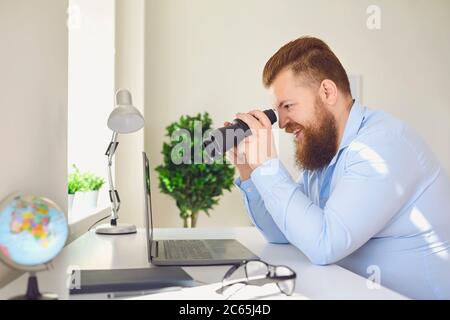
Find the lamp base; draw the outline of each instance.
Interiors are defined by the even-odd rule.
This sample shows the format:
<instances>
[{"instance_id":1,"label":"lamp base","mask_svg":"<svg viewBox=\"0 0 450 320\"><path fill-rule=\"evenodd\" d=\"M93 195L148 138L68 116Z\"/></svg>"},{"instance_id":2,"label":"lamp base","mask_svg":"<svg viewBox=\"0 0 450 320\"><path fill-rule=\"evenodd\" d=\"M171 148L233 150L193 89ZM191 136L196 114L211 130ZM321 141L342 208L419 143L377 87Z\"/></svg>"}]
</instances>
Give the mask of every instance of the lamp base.
<instances>
[{"instance_id":1,"label":"lamp base","mask_svg":"<svg viewBox=\"0 0 450 320\"><path fill-rule=\"evenodd\" d=\"M111 226L111 224L103 224L96 228L96 234L107 235L117 235L132 234L137 232L136 226L135 225L127 224L119 224L115 226Z\"/></svg>"}]
</instances>

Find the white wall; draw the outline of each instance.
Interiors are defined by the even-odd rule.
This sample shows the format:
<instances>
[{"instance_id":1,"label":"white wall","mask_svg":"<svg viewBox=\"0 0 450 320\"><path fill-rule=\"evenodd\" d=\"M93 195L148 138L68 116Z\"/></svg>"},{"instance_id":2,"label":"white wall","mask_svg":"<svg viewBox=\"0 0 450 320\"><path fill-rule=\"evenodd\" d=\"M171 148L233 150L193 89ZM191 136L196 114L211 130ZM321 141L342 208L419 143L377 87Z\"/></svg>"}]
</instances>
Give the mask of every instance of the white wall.
<instances>
[{"instance_id":1,"label":"white wall","mask_svg":"<svg viewBox=\"0 0 450 320\"><path fill-rule=\"evenodd\" d=\"M16 191L45 196L57 202L67 212L66 160L67 156L67 64L68 44L66 22L67 0L41 0L37 1L21 0L0 0L0 38L2 42L0 53L0 134L2 138L0 168L0 200ZM14 274L0 262L0 287Z\"/></svg>"},{"instance_id":2,"label":"white wall","mask_svg":"<svg viewBox=\"0 0 450 320\"><path fill-rule=\"evenodd\" d=\"M144 114L145 90L144 85L145 63L144 47L145 19L145 6L146 0L116 0L116 77L115 81L116 89L128 89L132 94L134 106ZM144 129L134 133L125 135L119 135L119 146L116 153L116 186L121 198L121 206L119 214L119 223L132 223L143 227L143 189L142 166L142 152L144 148Z\"/></svg>"},{"instance_id":3,"label":"white wall","mask_svg":"<svg viewBox=\"0 0 450 320\"><path fill-rule=\"evenodd\" d=\"M341 60L349 74L362 74L363 102L371 108L381 108L399 117L414 127L429 143L448 172L450 172L450 153L449 149L450 131L450 91L448 87L450 80L450 42L448 37L450 4L449 0L376 0L381 9L381 30L368 30L366 26L366 9L374 1L364 0L233 0L221 1L199 0L151 0L147 2L146 69L146 149L154 168L162 161L161 150L166 126L181 115L209 111L216 125L221 125L224 120L233 118L236 112L268 105L269 101L261 83L261 73L267 59L285 43L303 35L314 35L326 41ZM199 226L219 226L244 225L249 224L239 192L235 188L232 193L226 193L210 219L203 215L199 218ZM152 171L152 185L154 192L154 208L157 226L181 226L173 199L159 193L157 175ZM282 158L292 172L296 172L292 159L292 141L284 137L282 144Z\"/></svg>"}]
</instances>

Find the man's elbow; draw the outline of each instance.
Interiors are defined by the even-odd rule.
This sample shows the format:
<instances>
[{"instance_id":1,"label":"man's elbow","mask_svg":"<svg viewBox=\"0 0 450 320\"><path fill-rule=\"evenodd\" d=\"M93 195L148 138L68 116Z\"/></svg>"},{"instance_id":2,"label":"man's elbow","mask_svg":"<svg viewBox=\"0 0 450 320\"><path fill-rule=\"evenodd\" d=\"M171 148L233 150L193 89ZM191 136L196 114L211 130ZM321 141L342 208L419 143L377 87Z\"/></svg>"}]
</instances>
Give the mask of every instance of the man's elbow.
<instances>
[{"instance_id":1,"label":"man's elbow","mask_svg":"<svg viewBox=\"0 0 450 320\"><path fill-rule=\"evenodd\" d=\"M336 262L327 259L321 258L309 258L310 262L315 265L320 266L325 266L330 265L335 263Z\"/></svg>"},{"instance_id":2,"label":"man's elbow","mask_svg":"<svg viewBox=\"0 0 450 320\"><path fill-rule=\"evenodd\" d=\"M343 257L336 255L330 254L321 250L317 250L316 252L305 254L311 263L318 266L325 266L334 264L341 260Z\"/></svg>"},{"instance_id":3,"label":"man's elbow","mask_svg":"<svg viewBox=\"0 0 450 320\"><path fill-rule=\"evenodd\" d=\"M293 239L292 238L290 242L303 252L310 262L315 265L322 266L330 265L335 264L346 257L351 253L350 246L352 242L350 241L339 241L339 239L332 239L322 238L318 241L299 241L299 239Z\"/></svg>"}]
</instances>

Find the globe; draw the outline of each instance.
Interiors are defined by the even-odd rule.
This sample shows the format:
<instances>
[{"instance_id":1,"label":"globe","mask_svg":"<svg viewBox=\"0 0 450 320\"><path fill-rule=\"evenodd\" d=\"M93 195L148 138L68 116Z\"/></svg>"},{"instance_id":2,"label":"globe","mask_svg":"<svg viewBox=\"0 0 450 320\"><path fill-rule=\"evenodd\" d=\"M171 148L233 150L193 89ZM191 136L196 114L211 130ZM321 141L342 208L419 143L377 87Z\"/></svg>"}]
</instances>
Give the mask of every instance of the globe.
<instances>
[{"instance_id":1,"label":"globe","mask_svg":"<svg viewBox=\"0 0 450 320\"><path fill-rule=\"evenodd\" d=\"M32 270L41 267L53 260L63 248L68 237L68 227L64 213L55 203L48 199L34 196L22 195L18 195L8 199L0 207L0 260L15 268L23 270Z\"/></svg>"}]
</instances>

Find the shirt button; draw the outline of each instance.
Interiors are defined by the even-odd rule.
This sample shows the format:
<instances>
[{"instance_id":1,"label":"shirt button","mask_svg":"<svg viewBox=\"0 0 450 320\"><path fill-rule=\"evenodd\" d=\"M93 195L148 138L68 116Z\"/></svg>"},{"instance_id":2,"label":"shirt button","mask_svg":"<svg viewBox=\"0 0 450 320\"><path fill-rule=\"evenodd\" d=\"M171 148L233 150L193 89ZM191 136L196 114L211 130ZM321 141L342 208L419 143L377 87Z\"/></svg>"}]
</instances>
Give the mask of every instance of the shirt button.
<instances>
[{"instance_id":1,"label":"shirt button","mask_svg":"<svg viewBox=\"0 0 450 320\"><path fill-rule=\"evenodd\" d=\"M247 188L247 192L251 192L252 190L252 188Z\"/></svg>"}]
</instances>

